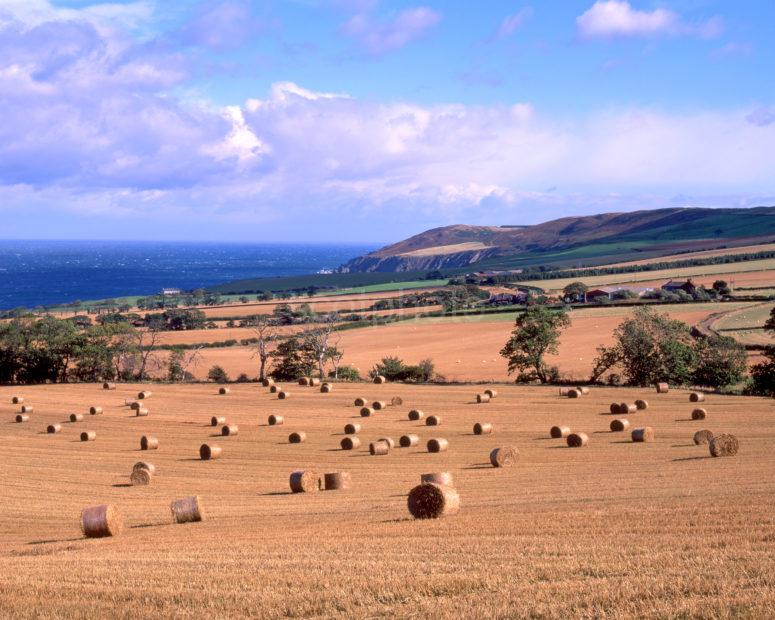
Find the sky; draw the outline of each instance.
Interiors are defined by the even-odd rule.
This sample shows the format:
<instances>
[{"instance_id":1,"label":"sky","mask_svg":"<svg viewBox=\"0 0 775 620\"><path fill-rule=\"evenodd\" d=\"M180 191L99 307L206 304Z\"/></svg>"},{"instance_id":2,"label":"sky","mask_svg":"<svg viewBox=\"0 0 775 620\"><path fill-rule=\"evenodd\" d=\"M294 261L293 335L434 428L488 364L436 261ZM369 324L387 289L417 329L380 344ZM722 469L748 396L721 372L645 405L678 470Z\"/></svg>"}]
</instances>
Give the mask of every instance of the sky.
<instances>
[{"instance_id":1,"label":"sky","mask_svg":"<svg viewBox=\"0 0 775 620\"><path fill-rule=\"evenodd\" d=\"M775 204L775 6L771 0L554 0L550 2L443 0L151 0L102 2L75 0L0 0L0 239L114 239L309 242L387 242L447 224L532 224L564 216L668 207L739 207Z\"/></svg>"}]
</instances>

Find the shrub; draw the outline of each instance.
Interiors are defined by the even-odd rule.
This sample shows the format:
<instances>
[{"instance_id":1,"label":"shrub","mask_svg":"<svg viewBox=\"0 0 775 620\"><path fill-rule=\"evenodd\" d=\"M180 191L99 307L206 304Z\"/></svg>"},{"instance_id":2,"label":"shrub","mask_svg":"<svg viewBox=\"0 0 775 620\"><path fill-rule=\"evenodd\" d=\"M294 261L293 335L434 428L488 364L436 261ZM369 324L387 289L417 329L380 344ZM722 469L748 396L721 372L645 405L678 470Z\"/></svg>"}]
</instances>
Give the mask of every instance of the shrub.
<instances>
[{"instance_id":1,"label":"shrub","mask_svg":"<svg viewBox=\"0 0 775 620\"><path fill-rule=\"evenodd\" d=\"M338 368L338 371L333 371L333 370L328 373L329 378L335 378L341 381L359 381L361 378L359 373L357 369L351 366L343 366Z\"/></svg>"},{"instance_id":2,"label":"shrub","mask_svg":"<svg viewBox=\"0 0 775 620\"><path fill-rule=\"evenodd\" d=\"M228 374L226 372L222 367L218 365L213 365L208 372L208 379L217 383L227 383L229 380Z\"/></svg>"}]
</instances>

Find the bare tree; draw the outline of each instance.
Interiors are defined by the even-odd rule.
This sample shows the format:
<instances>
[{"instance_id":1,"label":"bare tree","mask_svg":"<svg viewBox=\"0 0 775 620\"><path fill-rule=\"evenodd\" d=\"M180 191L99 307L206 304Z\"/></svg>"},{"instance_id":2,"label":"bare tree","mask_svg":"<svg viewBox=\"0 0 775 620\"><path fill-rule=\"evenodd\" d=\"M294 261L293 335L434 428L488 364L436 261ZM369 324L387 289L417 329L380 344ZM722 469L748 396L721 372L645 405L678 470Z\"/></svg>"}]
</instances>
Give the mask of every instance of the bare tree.
<instances>
[{"instance_id":1,"label":"bare tree","mask_svg":"<svg viewBox=\"0 0 775 620\"><path fill-rule=\"evenodd\" d=\"M334 329L334 322L337 318L333 315L328 315L322 319L320 327L307 333L305 340L311 351L318 365L318 371L321 379L325 379L325 364L328 359L332 359L330 343L332 333Z\"/></svg>"},{"instance_id":2,"label":"bare tree","mask_svg":"<svg viewBox=\"0 0 775 620\"><path fill-rule=\"evenodd\" d=\"M334 375L334 379L338 379L338 373L339 367L344 356L344 352L339 347L341 340L341 336L337 336L333 341L331 347L329 347L328 357L332 363Z\"/></svg>"},{"instance_id":3,"label":"bare tree","mask_svg":"<svg viewBox=\"0 0 775 620\"><path fill-rule=\"evenodd\" d=\"M139 361L138 378L140 381L145 380L147 373L149 369L157 369L161 367L161 363L156 352L156 346L160 343L162 329L150 326L146 330L137 330L136 344L137 356Z\"/></svg>"},{"instance_id":4,"label":"bare tree","mask_svg":"<svg viewBox=\"0 0 775 620\"><path fill-rule=\"evenodd\" d=\"M259 380L263 381L266 377L271 361L269 348L271 344L277 337L274 324L272 322L270 317L266 315L258 315L254 321L254 332L258 341L252 347L254 352L252 357L258 357L259 363Z\"/></svg>"}]
</instances>

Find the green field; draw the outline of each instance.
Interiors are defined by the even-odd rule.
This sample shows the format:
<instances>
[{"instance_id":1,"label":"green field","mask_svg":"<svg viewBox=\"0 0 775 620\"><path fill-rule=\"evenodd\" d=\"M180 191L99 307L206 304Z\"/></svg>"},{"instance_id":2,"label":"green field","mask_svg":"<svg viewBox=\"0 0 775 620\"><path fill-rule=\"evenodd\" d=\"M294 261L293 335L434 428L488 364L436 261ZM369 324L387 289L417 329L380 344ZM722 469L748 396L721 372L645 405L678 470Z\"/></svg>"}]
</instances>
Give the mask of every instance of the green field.
<instances>
[{"instance_id":1,"label":"green field","mask_svg":"<svg viewBox=\"0 0 775 620\"><path fill-rule=\"evenodd\" d=\"M336 291L319 293L316 297L342 296L341 295L387 292L446 286L448 279L438 279L436 280L423 280L385 283L353 288L341 289Z\"/></svg>"}]
</instances>

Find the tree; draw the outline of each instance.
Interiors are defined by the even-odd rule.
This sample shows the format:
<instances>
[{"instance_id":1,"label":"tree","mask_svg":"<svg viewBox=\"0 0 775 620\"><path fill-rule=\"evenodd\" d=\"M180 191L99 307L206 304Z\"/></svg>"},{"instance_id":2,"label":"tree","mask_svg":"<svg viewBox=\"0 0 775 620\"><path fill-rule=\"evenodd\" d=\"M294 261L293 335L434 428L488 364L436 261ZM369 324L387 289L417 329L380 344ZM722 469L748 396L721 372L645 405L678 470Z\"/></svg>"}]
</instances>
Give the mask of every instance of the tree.
<instances>
[{"instance_id":1,"label":"tree","mask_svg":"<svg viewBox=\"0 0 775 620\"><path fill-rule=\"evenodd\" d=\"M693 384L721 388L740 383L743 379L747 366L747 356L745 347L731 337L717 336L711 336L697 341L697 365L693 374Z\"/></svg>"},{"instance_id":2,"label":"tree","mask_svg":"<svg viewBox=\"0 0 775 620\"><path fill-rule=\"evenodd\" d=\"M560 332L570 326L570 319L564 310L552 311L544 306L533 306L517 317L515 327L510 338L499 354L508 360L508 370L509 374L519 370L518 380L525 380L537 378L541 383L547 383L553 373L546 363L545 358L546 354L557 354Z\"/></svg>"},{"instance_id":3,"label":"tree","mask_svg":"<svg viewBox=\"0 0 775 620\"><path fill-rule=\"evenodd\" d=\"M606 372L615 367L621 367L626 383L630 385L647 386L663 381L678 385L684 385L691 382L697 359L695 344L688 325L655 312L648 306L636 308L632 318L627 319L618 326L614 333L616 344L611 347L599 347L591 381L597 381Z\"/></svg>"},{"instance_id":4,"label":"tree","mask_svg":"<svg viewBox=\"0 0 775 620\"><path fill-rule=\"evenodd\" d=\"M750 393L768 396L775 396L775 345L767 346L764 352L764 361L751 367L751 383L748 389ZM775 332L775 306L771 311L770 315L764 326L765 331L770 332Z\"/></svg>"},{"instance_id":5,"label":"tree","mask_svg":"<svg viewBox=\"0 0 775 620\"><path fill-rule=\"evenodd\" d=\"M315 359L318 370L318 375L322 380L325 376L325 366L327 361L335 356L341 357L335 347L330 346L331 335L333 331L335 318L332 314L324 319L322 326L307 333L305 337L305 345Z\"/></svg>"},{"instance_id":6,"label":"tree","mask_svg":"<svg viewBox=\"0 0 775 620\"><path fill-rule=\"evenodd\" d=\"M266 377L267 371L267 364L271 359L269 349L270 344L276 339L276 334L268 316L264 315L254 317L254 332L256 336L256 342L253 348L253 357L258 357L259 363L259 373L258 377L259 381L263 381Z\"/></svg>"},{"instance_id":7,"label":"tree","mask_svg":"<svg viewBox=\"0 0 775 620\"><path fill-rule=\"evenodd\" d=\"M585 297L588 287L583 282L577 281L566 285L563 290L563 299L568 302L581 302L585 301Z\"/></svg>"},{"instance_id":8,"label":"tree","mask_svg":"<svg viewBox=\"0 0 775 620\"><path fill-rule=\"evenodd\" d=\"M228 375L222 367L218 365L213 365L210 369L207 376L209 380L221 384L228 383L229 379Z\"/></svg>"},{"instance_id":9,"label":"tree","mask_svg":"<svg viewBox=\"0 0 775 620\"><path fill-rule=\"evenodd\" d=\"M196 367L201 359L201 353L202 345L190 351L180 348L172 349L167 363L168 373L168 379L173 382L187 381L194 377L188 370L190 366Z\"/></svg>"},{"instance_id":10,"label":"tree","mask_svg":"<svg viewBox=\"0 0 775 620\"><path fill-rule=\"evenodd\" d=\"M269 354L274 362L274 369L268 374L273 378L280 381L295 381L302 377L310 377L316 365L316 360L309 348L294 335L281 343Z\"/></svg>"}]
</instances>

